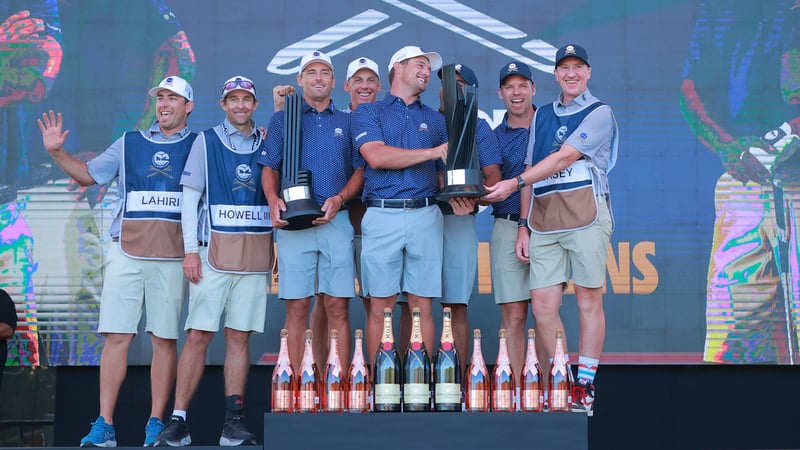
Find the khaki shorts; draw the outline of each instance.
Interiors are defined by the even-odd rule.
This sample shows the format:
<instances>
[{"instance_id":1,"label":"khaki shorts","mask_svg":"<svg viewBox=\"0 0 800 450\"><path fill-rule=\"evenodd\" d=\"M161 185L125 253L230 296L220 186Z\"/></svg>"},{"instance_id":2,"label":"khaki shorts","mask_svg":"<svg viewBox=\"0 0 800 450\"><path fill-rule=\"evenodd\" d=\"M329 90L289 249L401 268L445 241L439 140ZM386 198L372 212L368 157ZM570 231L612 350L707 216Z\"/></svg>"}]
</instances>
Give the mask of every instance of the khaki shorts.
<instances>
[{"instance_id":1,"label":"khaki shorts","mask_svg":"<svg viewBox=\"0 0 800 450\"><path fill-rule=\"evenodd\" d=\"M565 283L571 278L576 285L588 288L598 288L604 286L606 278L606 262L612 227L612 221L607 204L602 197L598 203L598 218L592 225L583 229L551 234L543 234L531 233L530 242L530 257L531 289L543 288Z\"/></svg>"},{"instance_id":2,"label":"khaki shorts","mask_svg":"<svg viewBox=\"0 0 800 450\"><path fill-rule=\"evenodd\" d=\"M491 236L490 249L492 288L496 304L510 303L530 300L530 266L516 258L515 247L518 229L518 225L516 221L499 218L495 218Z\"/></svg>"},{"instance_id":3,"label":"khaki shorts","mask_svg":"<svg viewBox=\"0 0 800 450\"><path fill-rule=\"evenodd\" d=\"M104 282L101 297L98 333L115 333L136 334L144 306L146 318L145 330L160 338L167 339L178 339L181 309L185 293L185 281L182 268L182 260L170 261L147 260L132 258L122 253L119 242L112 242L106 252L106 262Z\"/></svg>"},{"instance_id":4,"label":"khaki shorts","mask_svg":"<svg viewBox=\"0 0 800 450\"><path fill-rule=\"evenodd\" d=\"M225 313L224 327L240 331L264 332L268 286L268 274L233 274L214 271L208 264L207 259L208 248L202 246L199 251L202 262L202 278L198 284L190 283L188 313L185 328L213 332L218 331L222 313Z\"/></svg>"}]
</instances>

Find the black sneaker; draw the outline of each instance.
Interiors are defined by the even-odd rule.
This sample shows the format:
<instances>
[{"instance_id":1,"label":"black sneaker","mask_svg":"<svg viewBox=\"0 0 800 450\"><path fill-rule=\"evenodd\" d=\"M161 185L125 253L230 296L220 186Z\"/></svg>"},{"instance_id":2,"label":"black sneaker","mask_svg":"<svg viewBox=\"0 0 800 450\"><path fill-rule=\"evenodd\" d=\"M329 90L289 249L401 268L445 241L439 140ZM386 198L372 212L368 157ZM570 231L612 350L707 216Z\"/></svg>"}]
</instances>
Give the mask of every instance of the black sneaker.
<instances>
[{"instance_id":1,"label":"black sneaker","mask_svg":"<svg viewBox=\"0 0 800 450\"><path fill-rule=\"evenodd\" d=\"M254 435L248 431L246 427L242 421L242 417L235 416L226 420L219 441L219 446L257 445Z\"/></svg>"},{"instance_id":2,"label":"black sneaker","mask_svg":"<svg viewBox=\"0 0 800 450\"><path fill-rule=\"evenodd\" d=\"M169 446L176 447L189 445L191 442L191 438L186 421L182 417L176 416L172 416L170 420L161 432L156 437L154 446Z\"/></svg>"},{"instance_id":3,"label":"black sneaker","mask_svg":"<svg viewBox=\"0 0 800 450\"><path fill-rule=\"evenodd\" d=\"M593 384L587 383L582 380L578 380L572 387L571 394L572 403L571 404L571 410L574 412L584 412L592 416L595 393L595 387Z\"/></svg>"}]
</instances>

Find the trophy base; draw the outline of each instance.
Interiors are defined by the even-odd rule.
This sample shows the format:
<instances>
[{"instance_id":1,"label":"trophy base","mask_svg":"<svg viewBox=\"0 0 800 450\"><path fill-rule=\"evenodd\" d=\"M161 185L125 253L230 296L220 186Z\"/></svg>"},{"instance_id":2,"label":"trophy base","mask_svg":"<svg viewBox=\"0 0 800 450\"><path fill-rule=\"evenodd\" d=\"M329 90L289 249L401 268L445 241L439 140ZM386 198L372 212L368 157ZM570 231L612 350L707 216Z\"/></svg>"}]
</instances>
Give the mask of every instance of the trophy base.
<instances>
[{"instance_id":1,"label":"trophy base","mask_svg":"<svg viewBox=\"0 0 800 450\"><path fill-rule=\"evenodd\" d=\"M446 202L451 198L461 197L472 198L478 198L487 194L489 192L481 185L469 185L466 184L462 185L444 186L435 197L436 201Z\"/></svg>"},{"instance_id":2,"label":"trophy base","mask_svg":"<svg viewBox=\"0 0 800 450\"><path fill-rule=\"evenodd\" d=\"M313 221L318 218L324 216L318 204L312 199L298 199L286 203L287 210L281 213L281 218L289 223L281 229L287 230L303 230L314 226Z\"/></svg>"}]
</instances>

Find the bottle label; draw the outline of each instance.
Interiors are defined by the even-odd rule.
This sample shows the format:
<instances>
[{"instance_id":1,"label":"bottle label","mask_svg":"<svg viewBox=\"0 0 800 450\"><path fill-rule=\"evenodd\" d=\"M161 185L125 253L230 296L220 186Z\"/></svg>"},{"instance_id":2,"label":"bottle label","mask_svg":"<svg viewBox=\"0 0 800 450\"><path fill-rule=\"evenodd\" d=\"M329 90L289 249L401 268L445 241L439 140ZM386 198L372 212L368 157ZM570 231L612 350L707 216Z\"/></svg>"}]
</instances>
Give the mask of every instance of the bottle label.
<instances>
[{"instance_id":1,"label":"bottle label","mask_svg":"<svg viewBox=\"0 0 800 450\"><path fill-rule=\"evenodd\" d=\"M351 390L348 395L349 395L348 409L352 411L363 411L367 410L368 406L368 392L364 390Z\"/></svg>"},{"instance_id":2,"label":"bottle label","mask_svg":"<svg viewBox=\"0 0 800 450\"><path fill-rule=\"evenodd\" d=\"M488 409L486 392L481 390L473 390L468 392L468 398L471 411L472 410L483 410Z\"/></svg>"},{"instance_id":3,"label":"bottle label","mask_svg":"<svg viewBox=\"0 0 800 450\"><path fill-rule=\"evenodd\" d=\"M319 401L319 398L316 392L310 391L300 391L298 398L298 407L300 410L307 411L317 410Z\"/></svg>"},{"instance_id":4,"label":"bottle label","mask_svg":"<svg viewBox=\"0 0 800 450\"><path fill-rule=\"evenodd\" d=\"M378 404L400 404L400 384L376 384L374 389L375 403Z\"/></svg>"},{"instance_id":5,"label":"bottle label","mask_svg":"<svg viewBox=\"0 0 800 450\"><path fill-rule=\"evenodd\" d=\"M492 392L493 396L493 409L496 411L511 411L514 404L513 398L514 396L514 392L510 390L496 390Z\"/></svg>"},{"instance_id":6,"label":"bottle label","mask_svg":"<svg viewBox=\"0 0 800 450\"><path fill-rule=\"evenodd\" d=\"M329 411L341 411L344 406L343 404L344 394L342 391L337 390L328 392L327 400L327 404L325 409Z\"/></svg>"},{"instance_id":7,"label":"bottle label","mask_svg":"<svg viewBox=\"0 0 800 450\"><path fill-rule=\"evenodd\" d=\"M273 392L272 405L272 412L289 412L293 410L294 398L292 390L282 390L276 390Z\"/></svg>"},{"instance_id":8,"label":"bottle label","mask_svg":"<svg viewBox=\"0 0 800 450\"><path fill-rule=\"evenodd\" d=\"M542 395L542 391L537 389L532 389L528 390L522 390L521 399L522 407L527 410L538 410L541 406Z\"/></svg>"},{"instance_id":9,"label":"bottle label","mask_svg":"<svg viewBox=\"0 0 800 450\"><path fill-rule=\"evenodd\" d=\"M404 385L404 403L409 404L424 404L430 402L430 388L428 384L420 383L408 383Z\"/></svg>"},{"instance_id":10,"label":"bottle label","mask_svg":"<svg viewBox=\"0 0 800 450\"><path fill-rule=\"evenodd\" d=\"M440 404L453 404L461 402L461 385L456 383L435 383L435 403Z\"/></svg>"},{"instance_id":11,"label":"bottle label","mask_svg":"<svg viewBox=\"0 0 800 450\"><path fill-rule=\"evenodd\" d=\"M568 396L569 396L569 390L556 389L558 390L551 390L549 394L549 407L551 411L567 411L570 407Z\"/></svg>"}]
</instances>

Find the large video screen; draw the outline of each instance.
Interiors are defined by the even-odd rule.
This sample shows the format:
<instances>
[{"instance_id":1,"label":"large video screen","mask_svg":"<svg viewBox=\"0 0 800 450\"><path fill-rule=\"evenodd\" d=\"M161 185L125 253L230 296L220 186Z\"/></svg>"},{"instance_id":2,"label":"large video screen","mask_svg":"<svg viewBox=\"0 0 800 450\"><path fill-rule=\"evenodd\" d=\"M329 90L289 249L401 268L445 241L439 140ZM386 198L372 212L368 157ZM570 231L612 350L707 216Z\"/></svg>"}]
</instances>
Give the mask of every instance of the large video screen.
<instances>
[{"instance_id":1,"label":"large video screen","mask_svg":"<svg viewBox=\"0 0 800 450\"><path fill-rule=\"evenodd\" d=\"M96 331L109 227L117 205L117 183L83 188L63 174L45 151L36 119L49 109L62 112L69 134L64 148L86 160L100 154L125 131L149 127L156 115L146 91L166 75L179 75L191 81L196 103L188 122L195 132L214 126L225 118L218 101L222 82L237 73L255 80L260 105L254 117L265 127L273 113L271 87L294 83L302 55L320 49L332 57L336 79L332 100L339 109L349 106L343 87L347 63L361 55L380 62L383 95L390 90L386 72L390 55L406 44L441 53L445 63L463 63L474 69L479 81L479 115L495 128L504 118L504 106L497 94L499 68L514 59L532 68L538 106L555 101L559 90L552 71L556 48L575 42L588 50L592 69L589 90L613 108L620 130L619 160L610 177L615 230L609 247L604 301L607 329L603 362L630 364L758 363L787 364L797 359L798 257L797 218L800 201L800 155L795 155L800 123L800 8L794 0L745 1L647 0L562 0L557 2L450 0L369 0L313 2L178 0L6 0L0 4L0 285L14 297L20 321L8 354L10 365L98 365L103 341ZM496 341L501 314L492 297L489 248L492 218L490 209L478 213L479 254L477 283L469 307L470 327L482 329L485 341ZM276 294L279 276L269 289L266 331L251 338L253 363L273 361L285 308ZM571 351L577 350L578 317L573 288L569 287L561 307ZM149 364L151 353L146 333L140 333L130 351L131 364ZM433 77L421 101L438 108L440 80ZM364 327L364 309L356 299L350 305L353 328ZM221 364L225 348L215 337L208 363ZM485 357L494 362L495 345L486 344Z\"/></svg>"}]
</instances>

